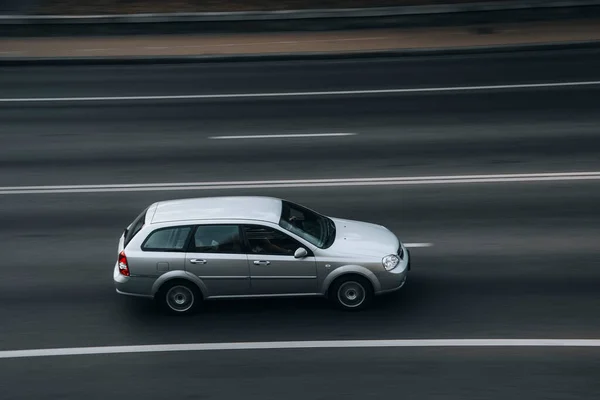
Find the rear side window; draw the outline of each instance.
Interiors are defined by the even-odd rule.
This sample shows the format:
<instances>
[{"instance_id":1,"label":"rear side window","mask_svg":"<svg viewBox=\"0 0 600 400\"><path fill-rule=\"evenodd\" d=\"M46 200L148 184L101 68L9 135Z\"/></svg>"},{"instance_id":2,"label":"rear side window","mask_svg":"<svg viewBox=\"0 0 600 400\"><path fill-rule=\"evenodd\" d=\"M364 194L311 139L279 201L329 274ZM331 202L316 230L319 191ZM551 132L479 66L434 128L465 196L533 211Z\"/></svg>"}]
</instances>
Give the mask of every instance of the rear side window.
<instances>
[{"instance_id":1,"label":"rear side window","mask_svg":"<svg viewBox=\"0 0 600 400\"><path fill-rule=\"evenodd\" d=\"M149 208L148 206L141 214L137 216L135 220L131 223L130 228L125 230L124 241L125 247L142 228L144 226L146 214Z\"/></svg>"},{"instance_id":2,"label":"rear side window","mask_svg":"<svg viewBox=\"0 0 600 400\"><path fill-rule=\"evenodd\" d=\"M242 243L240 237L240 229L238 225L202 225L197 227L192 243L191 251L199 253L214 253L237 254L242 253Z\"/></svg>"},{"instance_id":3,"label":"rear side window","mask_svg":"<svg viewBox=\"0 0 600 400\"><path fill-rule=\"evenodd\" d=\"M186 244L190 233L193 227L185 226L181 227L166 228L155 230L157 231L152 232L144 242L142 246L142 250L147 251L185 251Z\"/></svg>"}]
</instances>

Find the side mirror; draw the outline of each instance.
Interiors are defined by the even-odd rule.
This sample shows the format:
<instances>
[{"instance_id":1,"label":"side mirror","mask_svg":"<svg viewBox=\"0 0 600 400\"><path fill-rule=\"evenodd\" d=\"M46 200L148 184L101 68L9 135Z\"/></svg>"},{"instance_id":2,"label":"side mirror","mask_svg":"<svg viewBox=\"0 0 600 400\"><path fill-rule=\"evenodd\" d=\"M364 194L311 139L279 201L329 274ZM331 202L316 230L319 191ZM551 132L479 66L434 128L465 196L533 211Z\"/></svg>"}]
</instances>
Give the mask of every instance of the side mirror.
<instances>
[{"instance_id":1,"label":"side mirror","mask_svg":"<svg viewBox=\"0 0 600 400\"><path fill-rule=\"evenodd\" d=\"M306 257L308 254L307 250L304 248L299 248L295 251L294 256L297 260L298 259Z\"/></svg>"}]
</instances>

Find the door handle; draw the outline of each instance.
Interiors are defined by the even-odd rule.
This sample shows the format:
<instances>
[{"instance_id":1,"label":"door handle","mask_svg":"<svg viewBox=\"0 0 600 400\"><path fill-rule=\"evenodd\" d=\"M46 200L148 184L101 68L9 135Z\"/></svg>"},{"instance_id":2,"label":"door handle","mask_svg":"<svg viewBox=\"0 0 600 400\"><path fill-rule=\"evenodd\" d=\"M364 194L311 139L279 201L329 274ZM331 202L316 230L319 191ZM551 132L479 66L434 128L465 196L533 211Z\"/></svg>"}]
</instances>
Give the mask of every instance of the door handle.
<instances>
[{"instance_id":1,"label":"door handle","mask_svg":"<svg viewBox=\"0 0 600 400\"><path fill-rule=\"evenodd\" d=\"M191 258L190 263L195 264L206 264L207 262L206 260L202 259L192 259Z\"/></svg>"},{"instance_id":2,"label":"door handle","mask_svg":"<svg viewBox=\"0 0 600 400\"><path fill-rule=\"evenodd\" d=\"M256 265L270 265L270 261L258 261L258 260L253 262L255 266Z\"/></svg>"}]
</instances>

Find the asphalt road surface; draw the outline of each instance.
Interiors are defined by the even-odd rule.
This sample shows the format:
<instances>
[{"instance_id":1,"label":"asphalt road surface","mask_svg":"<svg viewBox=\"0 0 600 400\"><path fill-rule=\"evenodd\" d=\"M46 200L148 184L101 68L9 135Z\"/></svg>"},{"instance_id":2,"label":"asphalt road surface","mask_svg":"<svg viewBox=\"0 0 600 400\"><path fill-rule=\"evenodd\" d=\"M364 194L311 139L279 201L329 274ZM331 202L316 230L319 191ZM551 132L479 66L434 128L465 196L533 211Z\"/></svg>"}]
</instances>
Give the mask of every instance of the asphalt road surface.
<instances>
[{"instance_id":1,"label":"asphalt road surface","mask_svg":"<svg viewBox=\"0 0 600 400\"><path fill-rule=\"evenodd\" d=\"M524 182L400 185L317 186L175 191L134 191L0 195L0 251L3 271L0 288L0 350L90 346L259 341L406 339L600 339L600 180L539 181ZM0 125L0 190L14 186L255 181L286 179L403 177L444 175L600 171L600 85L546 87L543 83L600 81L600 54L584 52L334 62L114 67L0 68L0 100ZM407 243L432 243L431 247L412 249L414 267L404 291L378 299L373 309L359 314L337 312L320 299L225 301L209 303L201 314L185 319L161 316L147 301L116 296L111 282L117 242L122 229L148 204L161 199L225 194L262 194L289 198L333 216L383 223ZM325 349L192 352L0 359L1 399L64 398L322 399L329 398L490 399L595 399L599 390L600 350L596 348L460 348ZM436 87L428 93L344 94L273 98L185 99L118 99L123 96L373 90ZM539 82L541 87L443 91L439 88L487 85L519 85ZM348 136L212 139L221 136L286 135L344 133ZM43 101L38 98L107 97L114 99Z\"/></svg>"}]
</instances>

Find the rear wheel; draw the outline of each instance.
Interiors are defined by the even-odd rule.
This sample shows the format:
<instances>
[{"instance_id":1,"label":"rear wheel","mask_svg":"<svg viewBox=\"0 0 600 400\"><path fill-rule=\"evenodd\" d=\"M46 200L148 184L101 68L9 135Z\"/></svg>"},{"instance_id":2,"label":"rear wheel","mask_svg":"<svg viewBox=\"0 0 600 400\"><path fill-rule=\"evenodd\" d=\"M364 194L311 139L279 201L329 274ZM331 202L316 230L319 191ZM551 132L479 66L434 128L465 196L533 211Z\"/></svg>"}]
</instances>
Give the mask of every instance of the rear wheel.
<instances>
[{"instance_id":1,"label":"rear wheel","mask_svg":"<svg viewBox=\"0 0 600 400\"><path fill-rule=\"evenodd\" d=\"M333 284L329 294L330 298L338 308L349 311L356 311L365 309L371 304L373 297L373 291L371 283L365 278L357 276L346 276L337 279Z\"/></svg>"},{"instance_id":2,"label":"rear wheel","mask_svg":"<svg viewBox=\"0 0 600 400\"><path fill-rule=\"evenodd\" d=\"M157 294L157 300L161 309L171 315L188 315L194 313L202 300L202 295L196 286L192 282L178 281L166 282Z\"/></svg>"}]
</instances>

